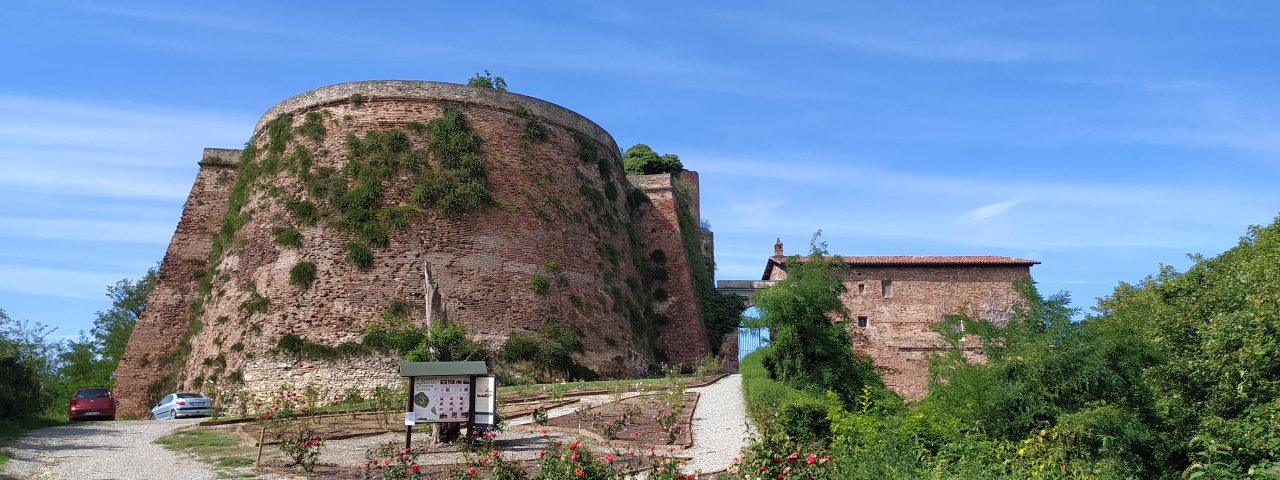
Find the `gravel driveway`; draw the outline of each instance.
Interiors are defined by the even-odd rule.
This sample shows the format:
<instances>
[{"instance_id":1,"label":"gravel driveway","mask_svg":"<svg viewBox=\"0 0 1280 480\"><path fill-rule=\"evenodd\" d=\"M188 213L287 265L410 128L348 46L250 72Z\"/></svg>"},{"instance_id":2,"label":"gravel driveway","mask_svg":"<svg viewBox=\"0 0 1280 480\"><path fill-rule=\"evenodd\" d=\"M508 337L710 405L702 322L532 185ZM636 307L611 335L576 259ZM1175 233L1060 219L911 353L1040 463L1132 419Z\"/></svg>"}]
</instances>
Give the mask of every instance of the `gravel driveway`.
<instances>
[{"instance_id":1,"label":"gravel driveway","mask_svg":"<svg viewBox=\"0 0 1280 480\"><path fill-rule=\"evenodd\" d=\"M10 443L6 448L12 452L11 460L0 469L0 478L44 480L113 480L126 479L149 480L201 480L218 478L212 468L188 456L182 456L151 442L178 428L196 423L202 419L185 419L172 421L107 421L79 422L68 425L38 430Z\"/></svg>"}]
</instances>

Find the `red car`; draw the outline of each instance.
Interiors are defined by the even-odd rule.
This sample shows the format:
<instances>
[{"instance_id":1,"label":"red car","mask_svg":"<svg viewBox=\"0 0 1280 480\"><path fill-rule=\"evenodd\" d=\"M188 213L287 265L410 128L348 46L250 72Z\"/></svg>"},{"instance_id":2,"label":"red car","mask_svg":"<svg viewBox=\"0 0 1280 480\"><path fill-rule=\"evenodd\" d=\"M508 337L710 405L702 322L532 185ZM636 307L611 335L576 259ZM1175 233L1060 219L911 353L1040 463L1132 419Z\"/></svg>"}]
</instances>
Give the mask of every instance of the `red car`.
<instances>
[{"instance_id":1,"label":"red car","mask_svg":"<svg viewBox=\"0 0 1280 480\"><path fill-rule=\"evenodd\" d=\"M109 420L115 420L117 400L113 398L108 388L78 388L73 395L68 406L68 418L73 421L91 418L105 418Z\"/></svg>"}]
</instances>

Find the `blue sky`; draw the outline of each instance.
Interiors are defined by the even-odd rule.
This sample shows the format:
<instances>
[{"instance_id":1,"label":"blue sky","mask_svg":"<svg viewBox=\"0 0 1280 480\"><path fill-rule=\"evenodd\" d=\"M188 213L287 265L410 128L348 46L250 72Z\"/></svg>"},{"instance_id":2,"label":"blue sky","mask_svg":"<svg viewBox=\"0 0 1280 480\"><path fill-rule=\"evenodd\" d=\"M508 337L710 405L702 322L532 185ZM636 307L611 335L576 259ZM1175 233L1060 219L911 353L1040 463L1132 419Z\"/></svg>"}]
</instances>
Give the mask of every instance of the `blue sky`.
<instances>
[{"instance_id":1,"label":"blue sky","mask_svg":"<svg viewBox=\"0 0 1280 480\"><path fill-rule=\"evenodd\" d=\"M124 277L137 277L162 258L204 147L240 147L263 110L293 94L333 83L372 79L417 79L461 82L485 68L506 78L511 90L565 106L598 122L624 147L643 142L701 172L703 216L714 227L719 279L757 278L777 236L798 254L818 228L836 254L1005 255L1042 260L1032 271L1044 292L1068 290L1083 309L1122 281L1137 281L1164 263L1186 268L1186 253L1216 254L1234 245L1250 224L1269 224L1280 212L1280 64L1273 60L1280 47L1280 6L1271 2L771 2L393 2L353 5L348 2L217 2L217 6L45 0L8 2L0 21L5 73L0 76L0 306L13 317L50 324L66 337L91 326L95 311L109 308L105 287Z\"/></svg>"}]
</instances>

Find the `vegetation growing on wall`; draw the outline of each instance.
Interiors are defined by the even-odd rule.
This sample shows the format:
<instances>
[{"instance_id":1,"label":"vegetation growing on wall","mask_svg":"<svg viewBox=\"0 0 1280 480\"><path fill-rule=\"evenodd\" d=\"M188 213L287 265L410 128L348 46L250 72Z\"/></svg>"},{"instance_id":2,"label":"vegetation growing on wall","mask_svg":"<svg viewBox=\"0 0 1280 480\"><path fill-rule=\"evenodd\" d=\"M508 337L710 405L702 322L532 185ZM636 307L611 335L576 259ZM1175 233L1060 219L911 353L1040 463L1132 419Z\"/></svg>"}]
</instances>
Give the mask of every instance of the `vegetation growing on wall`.
<instances>
[{"instance_id":1,"label":"vegetation growing on wall","mask_svg":"<svg viewBox=\"0 0 1280 480\"><path fill-rule=\"evenodd\" d=\"M413 197L424 206L438 208L444 215L452 217L491 206L495 203L485 184L486 173L481 156L481 137L468 126L462 113L457 107L445 106L443 115L428 122L427 129L430 134L427 149L439 167L433 175L418 178Z\"/></svg>"},{"instance_id":2,"label":"vegetation growing on wall","mask_svg":"<svg viewBox=\"0 0 1280 480\"><path fill-rule=\"evenodd\" d=\"M535 368L541 380L574 379L589 380L595 377L594 372L576 362L571 355L584 352L584 347L581 338L585 335L574 325L565 326L558 323L552 318L547 318L534 336L519 332L512 333L502 347L502 357L511 364L526 364Z\"/></svg>"},{"instance_id":3,"label":"vegetation growing on wall","mask_svg":"<svg viewBox=\"0 0 1280 480\"><path fill-rule=\"evenodd\" d=\"M275 348L276 353L297 358L332 361L347 358L363 357L376 354L395 355L410 361L441 361L488 360L491 354L485 346L469 337L463 325L457 322L451 322L445 314L433 319L428 328L411 322L411 310L421 307L403 299L395 299L380 313L378 322L366 328L359 341L346 341L333 346L314 342L294 333L287 333L278 339Z\"/></svg>"},{"instance_id":4,"label":"vegetation growing on wall","mask_svg":"<svg viewBox=\"0 0 1280 480\"><path fill-rule=\"evenodd\" d=\"M507 84L504 78L500 76L495 76L486 69L483 74L477 73L468 80L467 84L474 87L486 88L496 90L503 91L507 91Z\"/></svg>"},{"instance_id":5,"label":"vegetation growing on wall","mask_svg":"<svg viewBox=\"0 0 1280 480\"><path fill-rule=\"evenodd\" d=\"M273 227L272 232L274 236L274 242L279 246L295 248L301 248L302 244L302 235L296 228L288 227Z\"/></svg>"},{"instance_id":6,"label":"vegetation growing on wall","mask_svg":"<svg viewBox=\"0 0 1280 480\"><path fill-rule=\"evenodd\" d=\"M623 156L624 167L628 175L645 175L667 173L679 174L684 169L682 163L676 154L669 154L659 155L649 146L645 144L636 144L626 150Z\"/></svg>"},{"instance_id":7,"label":"vegetation growing on wall","mask_svg":"<svg viewBox=\"0 0 1280 480\"><path fill-rule=\"evenodd\" d=\"M683 245L686 254L695 292L699 302L704 327L713 353L719 354L724 335L735 330L741 321L741 314L746 306L742 298L735 295L721 293L715 290L713 274L703 253L699 234L700 228L691 211L692 200L691 196L697 194L691 188L675 177L676 192L680 199L677 211Z\"/></svg>"},{"instance_id":8,"label":"vegetation growing on wall","mask_svg":"<svg viewBox=\"0 0 1280 480\"><path fill-rule=\"evenodd\" d=\"M298 261L290 270L290 284L295 285L303 291L307 291L311 287L315 280L316 276L316 264L309 261Z\"/></svg>"}]
</instances>

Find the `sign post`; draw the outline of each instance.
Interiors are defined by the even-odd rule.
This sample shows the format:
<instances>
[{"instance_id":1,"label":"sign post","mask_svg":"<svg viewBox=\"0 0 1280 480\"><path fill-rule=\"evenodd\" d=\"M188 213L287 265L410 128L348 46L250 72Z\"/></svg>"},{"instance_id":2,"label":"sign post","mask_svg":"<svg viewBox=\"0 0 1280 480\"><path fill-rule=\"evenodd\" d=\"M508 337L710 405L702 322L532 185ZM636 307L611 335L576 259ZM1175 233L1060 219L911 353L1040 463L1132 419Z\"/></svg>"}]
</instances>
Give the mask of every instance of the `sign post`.
<instances>
[{"instance_id":1,"label":"sign post","mask_svg":"<svg viewBox=\"0 0 1280 480\"><path fill-rule=\"evenodd\" d=\"M458 424L465 424L469 429L477 424L476 412L482 413L480 424L492 425L496 420L494 377L490 376L484 361L465 362L401 362L400 376L408 378L409 396L405 413L406 435L406 448L411 448L413 426L419 423L442 424L454 424L455 433Z\"/></svg>"},{"instance_id":2,"label":"sign post","mask_svg":"<svg viewBox=\"0 0 1280 480\"><path fill-rule=\"evenodd\" d=\"M410 393L410 398L407 407L405 418L406 432L405 443L406 449L411 448L412 436L412 429L414 424L409 422L410 417L414 412L414 407L412 399L412 393L414 390L415 377L408 377L408 390Z\"/></svg>"}]
</instances>

